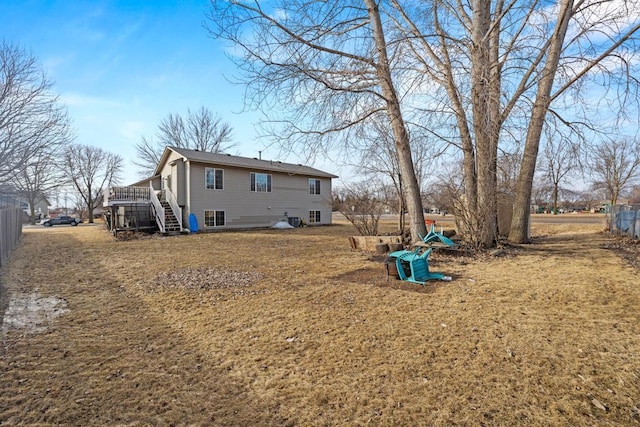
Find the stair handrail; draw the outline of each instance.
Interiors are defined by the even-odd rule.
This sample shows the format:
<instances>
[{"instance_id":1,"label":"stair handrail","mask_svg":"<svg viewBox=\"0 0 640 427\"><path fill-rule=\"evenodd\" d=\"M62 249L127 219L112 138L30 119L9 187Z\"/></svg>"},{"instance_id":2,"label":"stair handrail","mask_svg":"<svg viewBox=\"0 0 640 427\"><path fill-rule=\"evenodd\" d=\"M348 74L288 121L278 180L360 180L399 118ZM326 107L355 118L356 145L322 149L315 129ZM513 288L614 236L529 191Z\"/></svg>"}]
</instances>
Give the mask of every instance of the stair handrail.
<instances>
[{"instance_id":1,"label":"stair handrail","mask_svg":"<svg viewBox=\"0 0 640 427\"><path fill-rule=\"evenodd\" d=\"M181 231L183 230L182 219L182 209L178 204L177 200L174 195L169 188L164 189L165 199L169 204L178 222Z\"/></svg>"},{"instance_id":2,"label":"stair handrail","mask_svg":"<svg viewBox=\"0 0 640 427\"><path fill-rule=\"evenodd\" d=\"M165 233L165 214L164 209L161 204L157 196L153 187L152 183L150 183L150 199L155 211L155 218L161 233Z\"/></svg>"}]
</instances>

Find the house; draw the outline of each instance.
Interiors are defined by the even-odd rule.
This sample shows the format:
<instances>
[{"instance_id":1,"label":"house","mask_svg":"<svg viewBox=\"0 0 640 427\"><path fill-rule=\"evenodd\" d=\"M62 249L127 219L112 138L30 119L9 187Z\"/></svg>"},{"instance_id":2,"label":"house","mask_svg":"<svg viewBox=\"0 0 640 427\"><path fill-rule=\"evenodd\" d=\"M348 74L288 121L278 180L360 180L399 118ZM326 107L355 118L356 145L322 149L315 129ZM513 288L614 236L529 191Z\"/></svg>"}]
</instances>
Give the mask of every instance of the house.
<instances>
[{"instance_id":1,"label":"house","mask_svg":"<svg viewBox=\"0 0 640 427\"><path fill-rule=\"evenodd\" d=\"M17 207L21 208L25 216L25 221L29 221L31 214L31 207L28 201L28 197L25 196L25 193L18 191L0 193L0 208L9 207ZM34 211L35 219L38 220L49 216L49 208L50 204L45 195L41 192L34 205Z\"/></svg>"},{"instance_id":2,"label":"house","mask_svg":"<svg viewBox=\"0 0 640 427\"><path fill-rule=\"evenodd\" d=\"M147 228L155 222L161 232L180 231L186 228L208 231L230 229L269 227L282 220L288 220L294 224L302 220L311 225L331 224L331 180L337 176L303 165L172 147L167 146L155 170L154 176L129 187L113 187L105 197L105 206L111 206L112 223L115 227L140 229L142 221ZM143 212L149 212L148 219Z\"/></svg>"},{"instance_id":3,"label":"house","mask_svg":"<svg viewBox=\"0 0 640 427\"><path fill-rule=\"evenodd\" d=\"M50 203L46 197L46 196L42 195L34 205L34 209L35 219L38 220L49 217L49 209ZM30 210L28 213L30 214Z\"/></svg>"}]
</instances>

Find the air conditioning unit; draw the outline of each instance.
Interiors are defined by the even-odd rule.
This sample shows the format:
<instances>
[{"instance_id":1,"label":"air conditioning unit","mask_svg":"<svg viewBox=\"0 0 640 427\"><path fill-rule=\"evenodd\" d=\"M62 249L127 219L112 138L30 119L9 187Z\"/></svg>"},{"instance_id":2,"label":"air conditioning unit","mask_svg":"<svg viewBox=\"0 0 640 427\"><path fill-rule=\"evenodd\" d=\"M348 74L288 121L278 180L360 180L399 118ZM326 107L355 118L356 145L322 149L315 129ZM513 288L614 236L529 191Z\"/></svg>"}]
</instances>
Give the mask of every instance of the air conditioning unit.
<instances>
[{"instance_id":1,"label":"air conditioning unit","mask_svg":"<svg viewBox=\"0 0 640 427\"><path fill-rule=\"evenodd\" d=\"M291 226L296 227L296 228L300 226L300 218L298 217L288 217L288 221Z\"/></svg>"}]
</instances>

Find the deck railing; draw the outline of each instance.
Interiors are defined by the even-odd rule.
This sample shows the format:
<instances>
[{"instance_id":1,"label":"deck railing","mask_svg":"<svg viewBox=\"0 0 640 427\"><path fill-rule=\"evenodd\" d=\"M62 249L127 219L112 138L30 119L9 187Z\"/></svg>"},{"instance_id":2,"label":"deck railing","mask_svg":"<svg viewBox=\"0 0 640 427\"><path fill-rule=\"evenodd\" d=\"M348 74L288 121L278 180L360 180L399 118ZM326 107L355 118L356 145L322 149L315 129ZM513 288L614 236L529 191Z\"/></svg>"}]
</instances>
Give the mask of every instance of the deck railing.
<instances>
[{"instance_id":1,"label":"deck railing","mask_svg":"<svg viewBox=\"0 0 640 427\"><path fill-rule=\"evenodd\" d=\"M156 221L160 230L160 232L165 233L165 212L160 201L156 195L155 190L150 182L149 188L149 192L150 200L154 209Z\"/></svg>"},{"instance_id":2,"label":"deck railing","mask_svg":"<svg viewBox=\"0 0 640 427\"><path fill-rule=\"evenodd\" d=\"M165 232L166 227L165 218L165 210L162 205L151 182L148 187L112 187L105 191L103 202L103 206L108 206L114 202L147 202L152 204L156 218L155 218L161 232ZM181 230L183 229L182 218L182 210L178 203L174 194L168 188L162 191L162 198L168 202L175 215Z\"/></svg>"},{"instance_id":3,"label":"deck railing","mask_svg":"<svg viewBox=\"0 0 640 427\"><path fill-rule=\"evenodd\" d=\"M103 200L103 206L108 206L109 202L118 201L150 201L151 199L150 193L152 189L151 185L150 187L111 187L105 192Z\"/></svg>"}]
</instances>

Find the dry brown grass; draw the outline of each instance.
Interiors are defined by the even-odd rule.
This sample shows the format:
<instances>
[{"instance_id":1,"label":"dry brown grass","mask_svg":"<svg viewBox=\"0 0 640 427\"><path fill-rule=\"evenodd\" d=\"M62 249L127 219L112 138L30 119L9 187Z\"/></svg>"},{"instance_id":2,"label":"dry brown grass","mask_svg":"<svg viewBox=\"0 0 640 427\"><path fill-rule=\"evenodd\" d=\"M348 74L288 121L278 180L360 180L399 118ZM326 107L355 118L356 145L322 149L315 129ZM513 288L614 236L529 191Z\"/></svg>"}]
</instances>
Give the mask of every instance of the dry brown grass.
<instances>
[{"instance_id":1,"label":"dry brown grass","mask_svg":"<svg viewBox=\"0 0 640 427\"><path fill-rule=\"evenodd\" d=\"M329 227L276 231L266 230L116 241L101 228L89 226L28 230L2 279L10 295L26 294L60 298L68 311L43 321L44 331L5 327L0 358L0 424L133 425L539 425L640 425L640 290L638 273L606 245L612 242L594 226L544 226L535 230L539 236L532 245L508 247L502 257L433 256L433 269L453 275L453 281L422 286L385 281L383 265L366 254L348 250L351 227L341 224Z\"/></svg>"}]
</instances>

